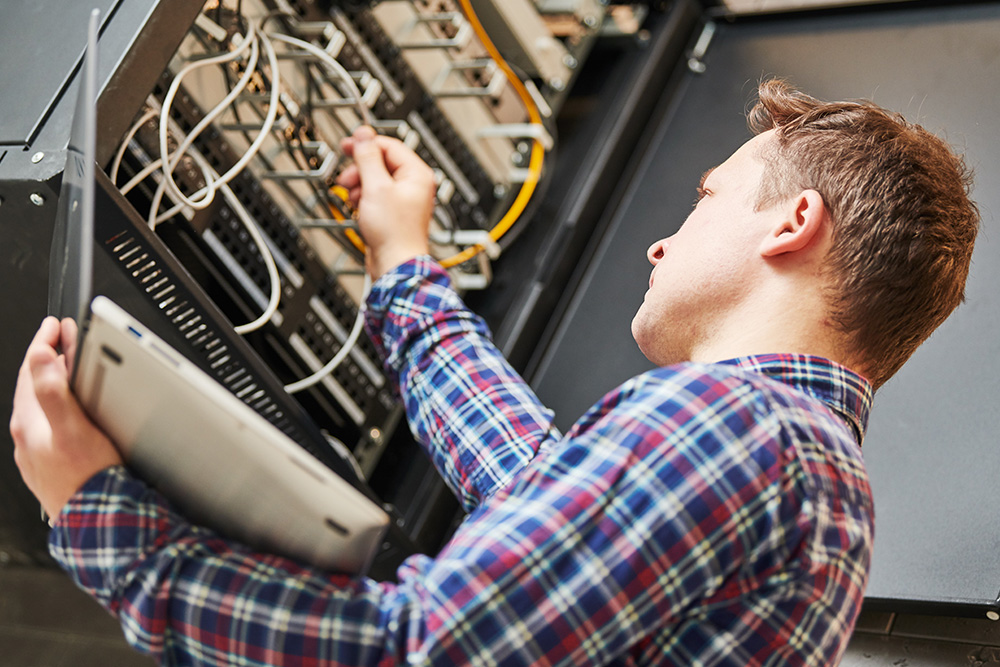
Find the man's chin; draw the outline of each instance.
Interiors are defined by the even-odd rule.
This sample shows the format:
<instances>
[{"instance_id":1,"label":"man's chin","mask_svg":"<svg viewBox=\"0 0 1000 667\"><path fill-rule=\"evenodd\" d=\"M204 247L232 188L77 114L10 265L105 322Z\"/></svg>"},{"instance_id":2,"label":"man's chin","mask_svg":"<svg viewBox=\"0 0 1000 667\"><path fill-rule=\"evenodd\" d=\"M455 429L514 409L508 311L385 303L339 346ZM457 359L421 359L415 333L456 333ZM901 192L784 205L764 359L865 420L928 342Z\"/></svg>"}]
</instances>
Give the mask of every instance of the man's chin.
<instances>
[{"instance_id":1,"label":"man's chin","mask_svg":"<svg viewBox=\"0 0 1000 667\"><path fill-rule=\"evenodd\" d=\"M646 353L643 347L643 341L641 321L640 322L641 310L633 318L631 322L630 328L631 336L645 356Z\"/></svg>"},{"instance_id":2,"label":"man's chin","mask_svg":"<svg viewBox=\"0 0 1000 667\"><path fill-rule=\"evenodd\" d=\"M663 367L684 361L678 350L665 345L665 340L661 337L651 336L649 331L640 326L636 327L636 320L633 319L632 334L639 350L651 363L658 367Z\"/></svg>"},{"instance_id":3,"label":"man's chin","mask_svg":"<svg viewBox=\"0 0 1000 667\"><path fill-rule=\"evenodd\" d=\"M632 319L631 330L632 336L642 354L650 361L655 364L659 365L656 360L656 348L650 341L646 331L642 325L640 317L641 313L639 313Z\"/></svg>"}]
</instances>

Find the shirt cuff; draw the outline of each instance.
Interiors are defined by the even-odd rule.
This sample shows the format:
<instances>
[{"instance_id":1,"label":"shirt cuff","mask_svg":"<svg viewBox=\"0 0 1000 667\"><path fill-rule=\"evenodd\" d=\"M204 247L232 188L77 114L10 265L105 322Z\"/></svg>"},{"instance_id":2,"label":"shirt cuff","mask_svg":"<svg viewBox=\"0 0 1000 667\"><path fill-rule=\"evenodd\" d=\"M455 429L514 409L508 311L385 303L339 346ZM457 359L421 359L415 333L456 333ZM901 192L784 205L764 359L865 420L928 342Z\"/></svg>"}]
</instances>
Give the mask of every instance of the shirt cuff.
<instances>
[{"instance_id":1,"label":"shirt cuff","mask_svg":"<svg viewBox=\"0 0 1000 667\"><path fill-rule=\"evenodd\" d=\"M366 302L368 319L383 320L394 297L398 295L400 288L406 291L406 286L415 282L414 278L434 277L436 282L439 281L450 288L450 279L446 271L430 255L423 255L407 261L380 276L373 284Z\"/></svg>"},{"instance_id":2,"label":"shirt cuff","mask_svg":"<svg viewBox=\"0 0 1000 667\"><path fill-rule=\"evenodd\" d=\"M66 503L61 510L58 516L50 518L50 526L54 529L65 529L70 527L71 523L70 518L76 506L83 502L84 498L93 493L102 491L108 487L108 483L121 478L130 478L138 481L124 465L120 464L100 470L84 483Z\"/></svg>"},{"instance_id":3,"label":"shirt cuff","mask_svg":"<svg viewBox=\"0 0 1000 667\"><path fill-rule=\"evenodd\" d=\"M112 613L118 613L114 591L123 575L159 535L168 531L177 518L164 497L135 476L122 464L100 471L88 480L66 504L54 522L48 541L50 554L78 585L93 596Z\"/></svg>"},{"instance_id":4,"label":"shirt cuff","mask_svg":"<svg viewBox=\"0 0 1000 667\"><path fill-rule=\"evenodd\" d=\"M398 336L416 320L427 314L450 308L464 309L464 305L452 288L448 273L428 254L404 262L380 277L372 286L365 305L365 321L367 331L381 357L392 365L393 352L392 348ZM431 287L435 297L431 299L416 296L421 291L427 292L427 287ZM394 375L395 369L387 368Z\"/></svg>"}]
</instances>

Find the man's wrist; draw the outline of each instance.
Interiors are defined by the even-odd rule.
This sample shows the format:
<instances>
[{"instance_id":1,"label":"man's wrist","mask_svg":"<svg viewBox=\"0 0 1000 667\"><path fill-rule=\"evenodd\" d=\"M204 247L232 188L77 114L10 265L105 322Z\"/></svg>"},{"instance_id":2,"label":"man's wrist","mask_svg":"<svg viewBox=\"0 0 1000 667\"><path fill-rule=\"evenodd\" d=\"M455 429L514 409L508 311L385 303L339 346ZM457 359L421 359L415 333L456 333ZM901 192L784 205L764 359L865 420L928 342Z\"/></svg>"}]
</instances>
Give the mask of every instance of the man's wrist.
<instances>
[{"instance_id":1,"label":"man's wrist","mask_svg":"<svg viewBox=\"0 0 1000 667\"><path fill-rule=\"evenodd\" d=\"M83 493L90 489L103 487L106 483L105 479L109 476L129 475L123 463L110 465L98 470L91 475L62 503L54 514L45 513L49 526L54 527L65 514L68 508L72 508L75 499Z\"/></svg>"},{"instance_id":2,"label":"man's wrist","mask_svg":"<svg viewBox=\"0 0 1000 667\"><path fill-rule=\"evenodd\" d=\"M369 248L366 263L367 269L373 281L406 262L429 254L429 248L425 245L421 247L415 246L409 246L389 248L382 248L376 251Z\"/></svg>"}]
</instances>

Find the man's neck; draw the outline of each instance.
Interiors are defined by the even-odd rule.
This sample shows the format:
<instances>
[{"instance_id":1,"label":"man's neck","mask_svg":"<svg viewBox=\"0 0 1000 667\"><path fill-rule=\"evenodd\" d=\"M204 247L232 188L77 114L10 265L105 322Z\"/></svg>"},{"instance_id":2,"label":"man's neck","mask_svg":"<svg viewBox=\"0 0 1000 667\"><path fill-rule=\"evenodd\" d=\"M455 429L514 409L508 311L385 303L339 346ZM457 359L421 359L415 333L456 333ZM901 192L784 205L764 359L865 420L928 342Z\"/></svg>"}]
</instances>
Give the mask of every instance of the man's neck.
<instances>
[{"instance_id":1,"label":"man's neck","mask_svg":"<svg viewBox=\"0 0 1000 667\"><path fill-rule=\"evenodd\" d=\"M845 351L841 334L830 324L825 304L815 295L805 295L789 290L760 291L755 293L758 297L748 299L738 308L732 309L705 333L691 351L691 361L709 363L739 357L772 353L793 353L820 356L850 367L853 365Z\"/></svg>"}]
</instances>

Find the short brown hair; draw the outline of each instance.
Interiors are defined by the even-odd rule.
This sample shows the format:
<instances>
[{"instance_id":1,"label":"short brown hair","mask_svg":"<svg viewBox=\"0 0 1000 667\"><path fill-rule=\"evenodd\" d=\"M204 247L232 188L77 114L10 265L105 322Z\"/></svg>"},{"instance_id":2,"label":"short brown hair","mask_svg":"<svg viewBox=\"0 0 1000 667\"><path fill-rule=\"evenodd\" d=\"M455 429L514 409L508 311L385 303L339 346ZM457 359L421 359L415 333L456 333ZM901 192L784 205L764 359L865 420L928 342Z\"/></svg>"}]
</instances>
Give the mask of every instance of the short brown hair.
<instances>
[{"instance_id":1,"label":"short brown hair","mask_svg":"<svg viewBox=\"0 0 1000 667\"><path fill-rule=\"evenodd\" d=\"M890 378L929 335L964 299L964 289L979 223L978 209L969 197L972 176L962 160L944 141L900 116L867 101L826 103L800 92L783 81L771 79L760 83L757 103L748 114L748 123L755 133L776 129L776 140L762 154L766 164L757 207L811 188L821 193L833 223L833 238L829 258L829 299L833 324L848 336L848 344L876 388Z\"/></svg>"}]
</instances>

